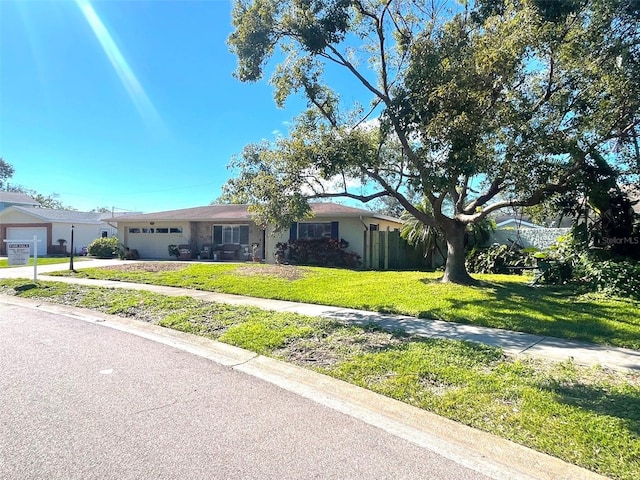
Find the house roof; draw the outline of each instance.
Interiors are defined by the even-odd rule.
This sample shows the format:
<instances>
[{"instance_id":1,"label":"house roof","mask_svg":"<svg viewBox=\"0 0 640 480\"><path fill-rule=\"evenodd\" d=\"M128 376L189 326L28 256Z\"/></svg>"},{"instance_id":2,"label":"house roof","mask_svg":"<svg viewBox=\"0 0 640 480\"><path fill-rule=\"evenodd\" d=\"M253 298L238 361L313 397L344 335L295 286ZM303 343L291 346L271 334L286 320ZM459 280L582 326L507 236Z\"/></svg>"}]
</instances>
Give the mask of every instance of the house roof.
<instances>
[{"instance_id":1,"label":"house roof","mask_svg":"<svg viewBox=\"0 0 640 480\"><path fill-rule=\"evenodd\" d=\"M99 217L103 222L107 222L110 220L115 220L116 217L119 217L127 215L139 215L143 213L141 212L102 212L104 213L100 213L100 217Z\"/></svg>"},{"instance_id":2,"label":"house roof","mask_svg":"<svg viewBox=\"0 0 640 480\"><path fill-rule=\"evenodd\" d=\"M0 191L0 202L5 203L9 203L27 205L32 205L36 206L41 204L31 197L25 194L20 192L16 192Z\"/></svg>"},{"instance_id":3,"label":"house roof","mask_svg":"<svg viewBox=\"0 0 640 480\"><path fill-rule=\"evenodd\" d=\"M543 226L531 222L529 217L525 218L517 218L510 216L500 216L495 218L497 228L506 227L510 227L512 226L526 228L540 228Z\"/></svg>"},{"instance_id":4,"label":"house roof","mask_svg":"<svg viewBox=\"0 0 640 480\"><path fill-rule=\"evenodd\" d=\"M251 221L251 215L246 204L225 204L223 205L213 205L136 215L137 214L129 214L123 217L115 218L114 222L165 221ZM345 217L364 216L382 219L400 223L400 219L374 213L368 210L356 208L334 203L311 203L310 206L316 217Z\"/></svg>"},{"instance_id":5,"label":"house roof","mask_svg":"<svg viewBox=\"0 0 640 480\"><path fill-rule=\"evenodd\" d=\"M73 223L94 224L98 224L102 223L100 219L102 214L95 212L82 212L70 210L61 210L19 206L13 205L2 211L0 215L6 214L11 211L18 211L43 221L58 223Z\"/></svg>"},{"instance_id":6,"label":"house roof","mask_svg":"<svg viewBox=\"0 0 640 480\"><path fill-rule=\"evenodd\" d=\"M527 215L518 216L510 215L499 215L494 218L497 228L506 227L512 227L510 226L525 228L538 228L553 227L568 228L572 226L574 220L570 217L567 217L552 219L545 225L538 224L533 222L531 217Z\"/></svg>"}]
</instances>

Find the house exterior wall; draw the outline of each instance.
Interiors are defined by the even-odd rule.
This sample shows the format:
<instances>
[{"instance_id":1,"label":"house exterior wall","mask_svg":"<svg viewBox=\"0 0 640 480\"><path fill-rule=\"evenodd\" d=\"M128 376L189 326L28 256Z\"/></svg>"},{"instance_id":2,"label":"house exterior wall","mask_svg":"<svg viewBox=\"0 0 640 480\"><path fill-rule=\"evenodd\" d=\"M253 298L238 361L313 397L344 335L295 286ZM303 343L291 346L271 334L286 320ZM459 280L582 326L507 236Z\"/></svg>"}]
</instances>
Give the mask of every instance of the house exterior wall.
<instances>
[{"instance_id":1,"label":"house exterior wall","mask_svg":"<svg viewBox=\"0 0 640 480\"><path fill-rule=\"evenodd\" d=\"M66 240L66 251L70 253L71 245L71 226L74 225L74 254L79 253L83 247L87 247L92 241L101 236L101 226L97 224L59 223L53 223L52 236L49 240L50 245L58 245L58 239L62 239Z\"/></svg>"},{"instance_id":2,"label":"house exterior wall","mask_svg":"<svg viewBox=\"0 0 640 480\"><path fill-rule=\"evenodd\" d=\"M196 257L204 245L212 245L215 253L213 242L213 225L249 225L249 244L241 244L242 250L238 257L239 260L250 260L253 253L253 246L257 245L256 253L259 258L267 263L275 263L276 245L281 242L288 242L290 237L289 228L275 233L271 227L265 231L250 221L245 220L223 221L178 221L146 222L129 222L121 219L118 223L118 238L126 247L137 250L141 259L171 259L167 249L169 244L190 244L192 251L192 259ZM338 237L350 243L347 250L357 253L364 260L368 246L369 238L368 231L371 224L376 225L379 231L388 229L392 231L400 227L399 223L371 217L324 217L312 219L304 223L325 223L338 222ZM182 227L182 234L159 234L148 230L169 227ZM140 233L130 233L131 228L140 229ZM145 234L142 229L148 229Z\"/></svg>"},{"instance_id":3,"label":"house exterior wall","mask_svg":"<svg viewBox=\"0 0 640 480\"><path fill-rule=\"evenodd\" d=\"M22 211L12 209L9 211L1 211L0 216L0 254L6 254L3 240L7 238L7 228L18 227L39 227L46 228L47 233L46 238L41 240L46 244L46 254L61 254L70 252L71 242L71 226L74 225L74 253L80 252L81 248L86 246L94 240L102 236L102 232L105 231L107 236L113 236L115 230L106 223L66 222L48 220L44 220L34 215L29 214ZM58 238L66 240L66 246L63 250L59 246Z\"/></svg>"},{"instance_id":4,"label":"house exterior wall","mask_svg":"<svg viewBox=\"0 0 640 480\"><path fill-rule=\"evenodd\" d=\"M33 218L24 218L19 222L7 222L3 221L0 230L1 241L7 238L7 228L18 227L41 227L47 229L46 239L41 239L46 245L46 253L51 254L58 253L54 247L58 246L58 239L62 239L66 240L66 252L70 252L71 242L71 223L32 222ZM92 241L100 236L100 226L88 224L74 224L74 253L80 252L81 247L85 247ZM6 255L4 242L1 242L0 251Z\"/></svg>"},{"instance_id":5,"label":"house exterior wall","mask_svg":"<svg viewBox=\"0 0 640 480\"><path fill-rule=\"evenodd\" d=\"M401 227L399 223L373 217L324 217L320 218L314 218L298 223L323 223L338 222L338 238L343 239L349 243L347 250L359 254L363 262L367 256L369 237L368 232L371 225L376 225L379 231L388 230L392 231ZM266 263L275 263L275 258L274 254L277 243L288 242L290 237L290 233L288 229L277 233L275 233L269 228L266 240Z\"/></svg>"}]
</instances>

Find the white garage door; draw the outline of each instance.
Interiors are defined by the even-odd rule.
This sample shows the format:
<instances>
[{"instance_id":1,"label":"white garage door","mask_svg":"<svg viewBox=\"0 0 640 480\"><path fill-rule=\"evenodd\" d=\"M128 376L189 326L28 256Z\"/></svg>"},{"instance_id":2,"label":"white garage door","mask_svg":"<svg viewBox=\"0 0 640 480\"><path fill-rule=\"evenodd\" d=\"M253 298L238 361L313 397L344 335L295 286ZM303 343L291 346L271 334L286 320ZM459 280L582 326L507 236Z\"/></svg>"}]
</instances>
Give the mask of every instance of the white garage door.
<instances>
[{"instance_id":1,"label":"white garage door","mask_svg":"<svg viewBox=\"0 0 640 480\"><path fill-rule=\"evenodd\" d=\"M154 233L150 234L142 233L136 234L129 234L128 237L127 247L138 250L141 259L167 259L171 258L168 251L168 245L173 244L177 245L187 243L182 234L160 234Z\"/></svg>"},{"instance_id":2,"label":"white garage door","mask_svg":"<svg viewBox=\"0 0 640 480\"><path fill-rule=\"evenodd\" d=\"M47 237L47 231L46 227L7 227L7 240L33 240L34 234L39 241L37 244L37 251L39 256L43 256L46 255L48 242ZM33 255L33 245L29 254Z\"/></svg>"}]
</instances>

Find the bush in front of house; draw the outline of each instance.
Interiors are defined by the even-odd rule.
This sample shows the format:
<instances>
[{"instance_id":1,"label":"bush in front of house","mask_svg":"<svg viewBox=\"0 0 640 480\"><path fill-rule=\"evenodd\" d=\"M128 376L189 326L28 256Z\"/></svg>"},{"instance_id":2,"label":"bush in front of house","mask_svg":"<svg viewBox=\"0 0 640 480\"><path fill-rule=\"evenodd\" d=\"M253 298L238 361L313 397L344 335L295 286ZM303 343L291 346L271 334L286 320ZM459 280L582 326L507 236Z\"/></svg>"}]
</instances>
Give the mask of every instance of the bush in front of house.
<instances>
[{"instance_id":1,"label":"bush in front of house","mask_svg":"<svg viewBox=\"0 0 640 480\"><path fill-rule=\"evenodd\" d=\"M304 239L292 240L287 243L281 243L277 244L275 254L277 262L280 263L286 258L290 263L300 265L329 266L333 267L356 268L360 266L360 256L356 253L347 251L349 244L347 241L327 238L319 239Z\"/></svg>"},{"instance_id":2,"label":"bush in front of house","mask_svg":"<svg viewBox=\"0 0 640 480\"><path fill-rule=\"evenodd\" d=\"M514 273L515 270L506 267L531 267L536 265L536 259L534 255L537 249L533 248L522 249L514 246L502 245L495 244L489 247L483 248L473 248L467 253L466 260L467 269L471 273L491 273L496 274L501 273Z\"/></svg>"},{"instance_id":3,"label":"bush in front of house","mask_svg":"<svg viewBox=\"0 0 640 480\"><path fill-rule=\"evenodd\" d=\"M544 283L551 284L570 283L583 286L589 291L602 293L606 295L640 299L640 264L632 259L604 249L593 248L581 238L579 231L559 238L557 243L548 249L545 260L553 262L554 268L543 279ZM565 272L561 275L557 275L557 272Z\"/></svg>"},{"instance_id":4,"label":"bush in front of house","mask_svg":"<svg viewBox=\"0 0 640 480\"><path fill-rule=\"evenodd\" d=\"M114 237L105 237L101 238L97 238L88 245L87 250L88 255L93 256L99 258L111 258L115 257L118 253L120 244L118 238Z\"/></svg>"}]
</instances>

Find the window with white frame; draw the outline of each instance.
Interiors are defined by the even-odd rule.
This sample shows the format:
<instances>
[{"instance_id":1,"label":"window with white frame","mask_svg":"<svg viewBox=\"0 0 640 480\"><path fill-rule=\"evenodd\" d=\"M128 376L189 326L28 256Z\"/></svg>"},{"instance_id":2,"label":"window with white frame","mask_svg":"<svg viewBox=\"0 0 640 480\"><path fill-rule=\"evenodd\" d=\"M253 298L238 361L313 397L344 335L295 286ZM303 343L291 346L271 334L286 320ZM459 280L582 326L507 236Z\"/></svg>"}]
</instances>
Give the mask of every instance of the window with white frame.
<instances>
[{"instance_id":1,"label":"window with white frame","mask_svg":"<svg viewBox=\"0 0 640 480\"><path fill-rule=\"evenodd\" d=\"M232 244L249 245L249 225L213 225L213 244L217 245L228 244Z\"/></svg>"}]
</instances>

